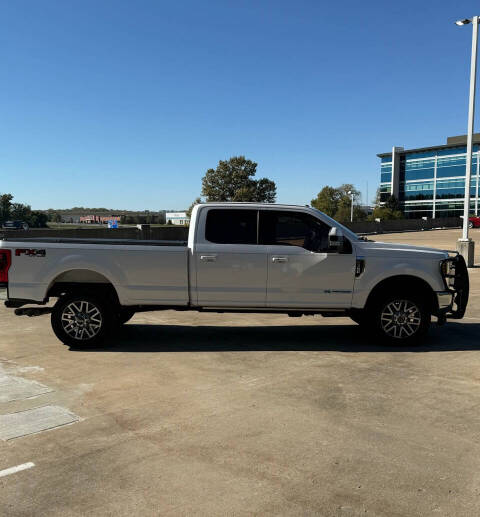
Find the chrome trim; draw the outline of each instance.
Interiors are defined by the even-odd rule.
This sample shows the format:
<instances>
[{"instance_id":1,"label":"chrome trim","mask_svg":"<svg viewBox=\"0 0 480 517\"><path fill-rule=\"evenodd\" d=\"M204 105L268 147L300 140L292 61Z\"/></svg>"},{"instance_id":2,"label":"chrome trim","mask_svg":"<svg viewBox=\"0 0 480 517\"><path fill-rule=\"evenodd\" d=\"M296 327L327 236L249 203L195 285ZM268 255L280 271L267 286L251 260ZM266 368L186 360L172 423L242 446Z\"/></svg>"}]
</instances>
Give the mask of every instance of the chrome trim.
<instances>
[{"instance_id":1,"label":"chrome trim","mask_svg":"<svg viewBox=\"0 0 480 517\"><path fill-rule=\"evenodd\" d=\"M0 287L0 301L6 301L8 298L8 288L6 287Z\"/></svg>"},{"instance_id":2,"label":"chrome trim","mask_svg":"<svg viewBox=\"0 0 480 517\"><path fill-rule=\"evenodd\" d=\"M440 292L436 292L436 294L438 302L438 306L439 310L449 309L452 305L453 301L453 293L450 291L442 291Z\"/></svg>"}]
</instances>

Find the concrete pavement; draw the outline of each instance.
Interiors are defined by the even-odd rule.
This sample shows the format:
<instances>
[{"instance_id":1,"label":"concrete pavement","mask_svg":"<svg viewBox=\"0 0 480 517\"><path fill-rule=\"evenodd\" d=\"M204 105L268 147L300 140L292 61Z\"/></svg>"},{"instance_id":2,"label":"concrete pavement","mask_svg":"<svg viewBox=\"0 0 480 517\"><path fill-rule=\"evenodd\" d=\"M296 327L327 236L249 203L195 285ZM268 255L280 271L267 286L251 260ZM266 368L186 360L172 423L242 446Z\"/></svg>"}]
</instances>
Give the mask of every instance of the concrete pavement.
<instances>
[{"instance_id":1,"label":"concrete pavement","mask_svg":"<svg viewBox=\"0 0 480 517\"><path fill-rule=\"evenodd\" d=\"M4 308L0 308L0 363L3 375L33 381L40 391L31 397L0 400L0 416L52 405L78 417L78 421L0 443L0 470L31 463L35 466L0 477L0 515L118 515L363 515L394 516L439 515L471 516L480 513L480 290L479 269L472 269L471 302L464 320L433 328L425 345L410 349L375 346L348 318L302 317L161 312L136 314L112 347L88 351L71 351L54 338L47 317L19 318ZM374 239L455 248L457 229L381 236Z\"/></svg>"}]
</instances>

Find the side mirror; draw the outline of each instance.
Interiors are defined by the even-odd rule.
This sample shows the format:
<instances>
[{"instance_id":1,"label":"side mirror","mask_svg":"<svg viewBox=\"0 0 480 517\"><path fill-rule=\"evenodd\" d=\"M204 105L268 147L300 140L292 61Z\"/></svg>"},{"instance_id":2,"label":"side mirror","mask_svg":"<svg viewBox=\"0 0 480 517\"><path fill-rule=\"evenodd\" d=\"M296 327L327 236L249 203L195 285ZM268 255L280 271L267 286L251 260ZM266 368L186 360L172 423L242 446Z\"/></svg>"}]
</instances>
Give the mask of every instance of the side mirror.
<instances>
[{"instance_id":1,"label":"side mirror","mask_svg":"<svg viewBox=\"0 0 480 517\"><path fill-rule=\"evenodd\" d=\"M328 236L328 240L329 248L338 251L339 253L343 252L345 240L343 232L340 228L336 227L332 227L329 232Z\"/></svg>"}]
</instances>

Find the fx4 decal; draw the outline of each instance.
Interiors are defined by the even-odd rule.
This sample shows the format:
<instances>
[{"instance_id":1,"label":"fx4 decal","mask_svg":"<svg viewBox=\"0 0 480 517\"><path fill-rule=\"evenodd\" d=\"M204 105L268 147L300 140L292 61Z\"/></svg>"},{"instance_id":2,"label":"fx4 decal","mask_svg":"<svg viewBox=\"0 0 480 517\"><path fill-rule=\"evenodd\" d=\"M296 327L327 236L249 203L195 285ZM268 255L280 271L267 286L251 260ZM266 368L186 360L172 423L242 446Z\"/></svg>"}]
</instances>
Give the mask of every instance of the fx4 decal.
<instances>
[{"instance_id":1,"label":"fx4 decal","mask_svg":"<svg viewBox=\"0 0 480 517\"><path fill-rule=\"evenodd\" d=\"M46 255L46 250L44 249L16 249L15 252L15 256L19 256L23 255L31 257L45 257Z\"/></svg>"}]
</instances>

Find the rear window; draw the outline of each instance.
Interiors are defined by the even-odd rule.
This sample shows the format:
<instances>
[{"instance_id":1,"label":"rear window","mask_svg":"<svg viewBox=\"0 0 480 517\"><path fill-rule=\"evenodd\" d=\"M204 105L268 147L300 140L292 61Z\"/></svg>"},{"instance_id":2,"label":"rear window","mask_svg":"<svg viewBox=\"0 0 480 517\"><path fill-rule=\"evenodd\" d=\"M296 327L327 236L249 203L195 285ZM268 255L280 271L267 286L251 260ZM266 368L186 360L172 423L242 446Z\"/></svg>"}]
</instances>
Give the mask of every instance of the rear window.
<instances>
[{"instance_id":1,"label":"rear window","mask_svg":"<svg viewBox=\"0 0 480 517\"><path fill-rule=\"evenodd\" d=\"M226 244L257 244L257 210L235 209L212 209L208 211L206 222L206 232L205 236L207 240L213 243Z\"/></svg>"}]
</instances>

